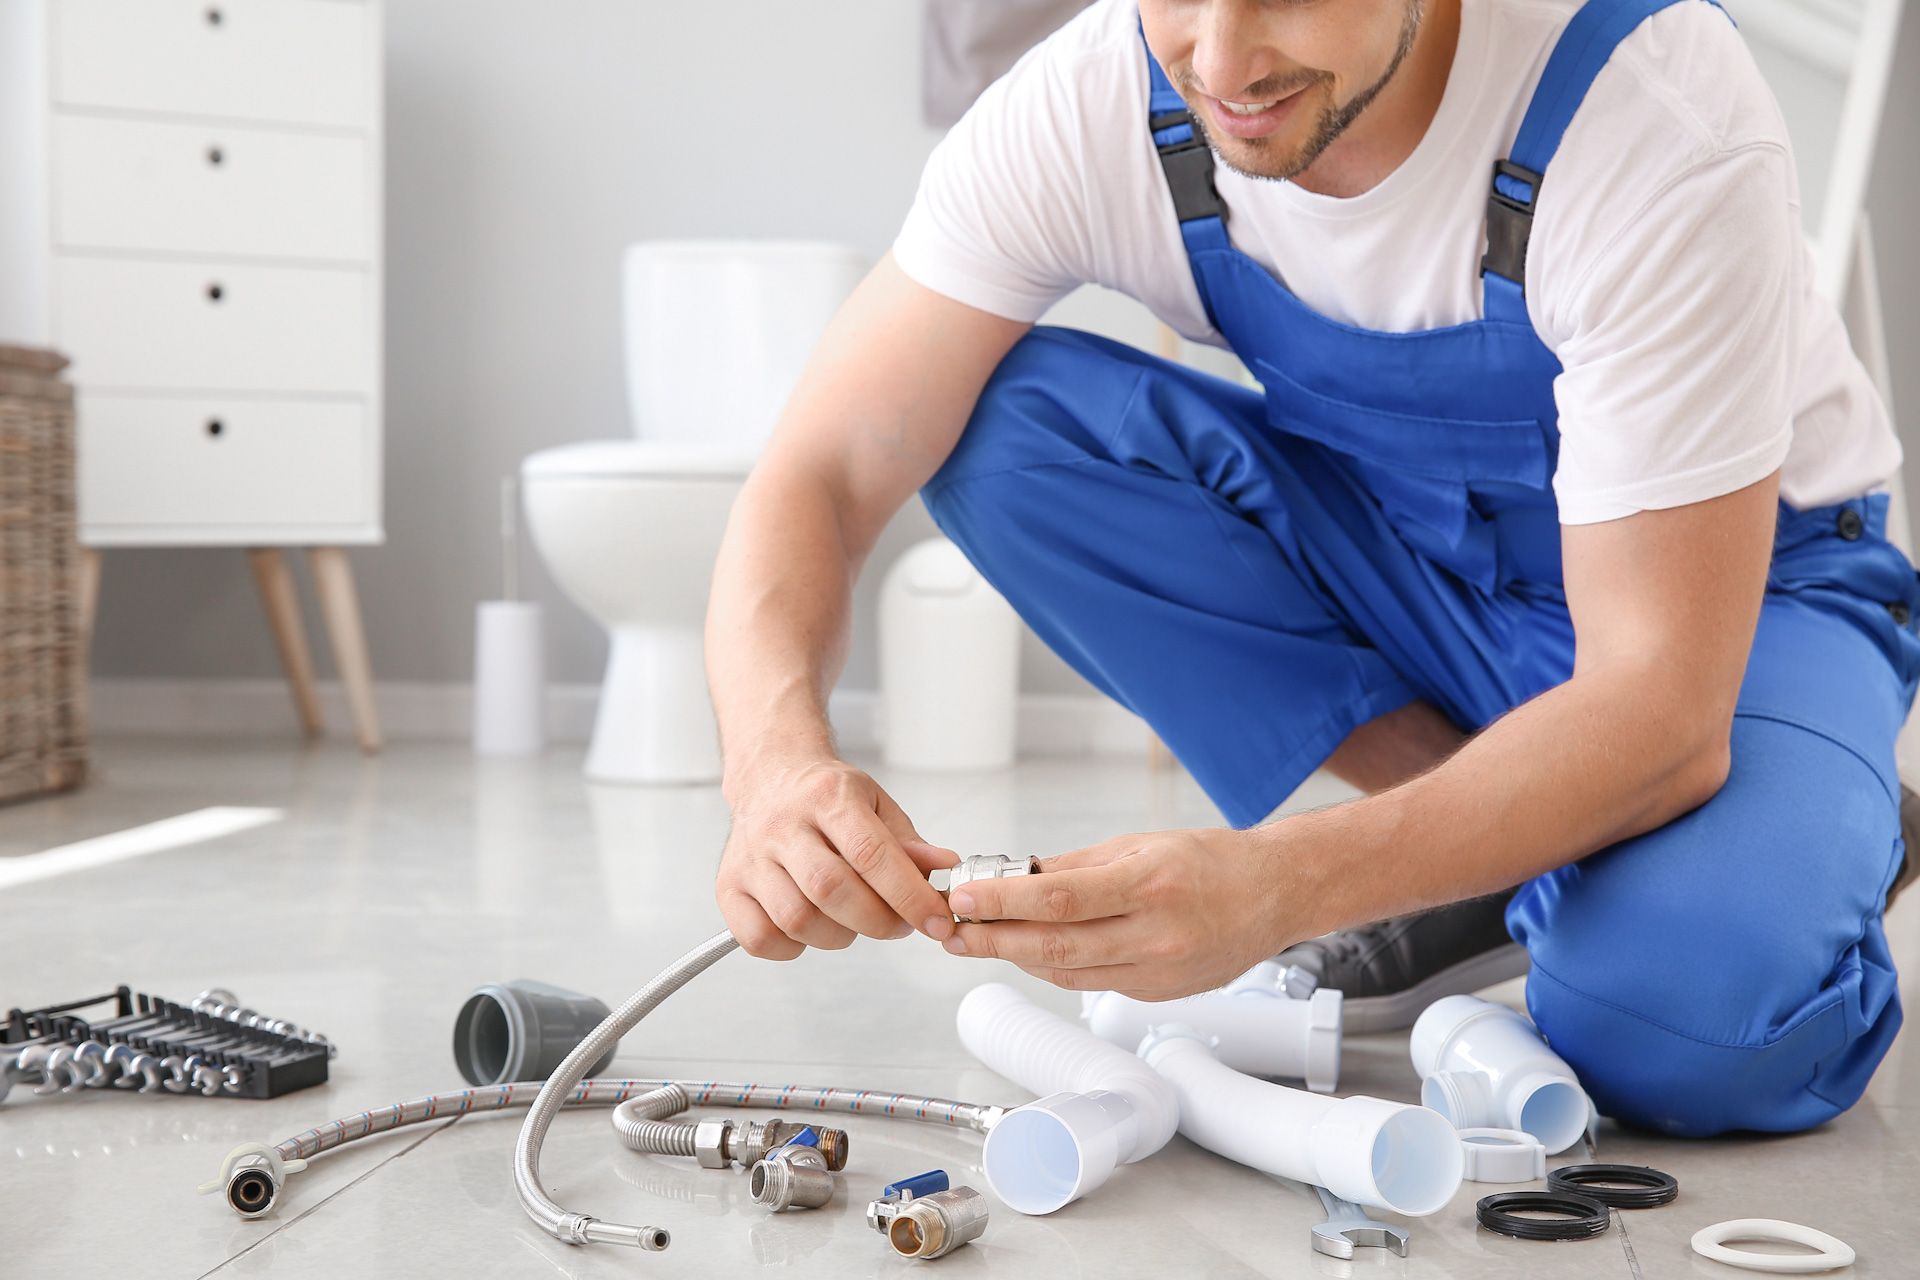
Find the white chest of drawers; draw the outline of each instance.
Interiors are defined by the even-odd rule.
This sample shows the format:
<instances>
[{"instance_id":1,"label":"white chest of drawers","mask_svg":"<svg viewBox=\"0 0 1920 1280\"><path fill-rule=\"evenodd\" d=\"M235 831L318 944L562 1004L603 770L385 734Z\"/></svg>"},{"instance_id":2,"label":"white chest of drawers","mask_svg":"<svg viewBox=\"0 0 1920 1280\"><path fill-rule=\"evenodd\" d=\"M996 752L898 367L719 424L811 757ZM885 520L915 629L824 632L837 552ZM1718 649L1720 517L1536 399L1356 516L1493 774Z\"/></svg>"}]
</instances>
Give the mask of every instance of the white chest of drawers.
<instances>
[{"instance_id":1,"label":"white chest of drawers","mask_svg":"<svg viewBox=\"0 0 1920 1280\"><path fill-rule=\"evenodd\" d=\"M355 648L359 625L342 546L382 541L382 13L380 0L0 0L0 339L65 351L78 393L78 503L82 543L91 549L167 545L250 547L304 721L317 727L298 616L278 547L310 546L343 674L353 684L335 605L345 608Z\"/></svg>"},{"instance_id":2,"label":"white chest of drawers","mask_svg":"<svg viewBox=\"0 0 1920 1280\"><path fill-rule=\"evenodd\" d=\"M351 544L381 540L381 147L380 10L377 0L0 0L5 11L0 173L9 222L0 240L0 336L66 351L79 395L79 511L87 546Z\"/></svg>"}]
</instances>

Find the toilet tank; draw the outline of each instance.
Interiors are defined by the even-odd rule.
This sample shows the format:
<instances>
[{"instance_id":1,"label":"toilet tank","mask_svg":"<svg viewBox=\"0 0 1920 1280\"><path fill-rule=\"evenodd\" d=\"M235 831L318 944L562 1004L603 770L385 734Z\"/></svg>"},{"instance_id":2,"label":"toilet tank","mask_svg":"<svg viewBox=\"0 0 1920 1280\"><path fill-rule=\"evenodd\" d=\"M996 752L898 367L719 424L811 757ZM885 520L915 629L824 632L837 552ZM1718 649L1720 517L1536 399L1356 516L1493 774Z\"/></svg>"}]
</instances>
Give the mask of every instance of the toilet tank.
<instances>
[{"instance_id":1,"label":"toilet tank","mask_svg":"<svg viewBox=\"0 0 1920 1280\"><path fill-rule=\"evenodd\" d=\"M632 428L640 438L704 443L756 450L766 440L801 371L832 315L864 274L866 262L851 248L819 241L648 241L629 246L624 259L624 328L626 373Z\"/></svg>"}]
</instances>

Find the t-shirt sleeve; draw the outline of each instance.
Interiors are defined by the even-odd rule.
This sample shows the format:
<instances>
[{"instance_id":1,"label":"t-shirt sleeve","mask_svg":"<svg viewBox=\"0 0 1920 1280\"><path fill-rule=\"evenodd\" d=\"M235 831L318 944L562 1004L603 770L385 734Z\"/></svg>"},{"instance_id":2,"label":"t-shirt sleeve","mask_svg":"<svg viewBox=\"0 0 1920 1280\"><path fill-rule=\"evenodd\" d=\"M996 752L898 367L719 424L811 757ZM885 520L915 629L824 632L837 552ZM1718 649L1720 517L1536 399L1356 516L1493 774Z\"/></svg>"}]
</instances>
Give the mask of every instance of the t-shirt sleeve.
<instances>
[{"instance_id":1,"label":"t-shirt sleeve","mask_svg":"<svg viewBox=\"0 0 1920 1280\"><path fill-rule=\"evenodd\" d=\"M912 207L891 251L901 270L919 283L957 301L1014 320L1033 321L1091 277L1079 103L1071 73L1048 42L1037 46L978 99L930 155Z\"/></svg>"},{"instance_id":2,"label":"t-shirt sleeve","mask_svg":"<svg viewBox=\"0 0 1920 1280\"><path fill-rule=\"evenodd\" d=\"M1576 261L1574 277L1558 282L1542 323L1564 367L1555 387L1562 444L1554 486L1564 524L1592 523L1706 500L1757 482L1782 465L1790 446L1806 255L1789 156L1777 144L1753 143L1697 162L1657 189Z\"/></svg>"}]
</instances>

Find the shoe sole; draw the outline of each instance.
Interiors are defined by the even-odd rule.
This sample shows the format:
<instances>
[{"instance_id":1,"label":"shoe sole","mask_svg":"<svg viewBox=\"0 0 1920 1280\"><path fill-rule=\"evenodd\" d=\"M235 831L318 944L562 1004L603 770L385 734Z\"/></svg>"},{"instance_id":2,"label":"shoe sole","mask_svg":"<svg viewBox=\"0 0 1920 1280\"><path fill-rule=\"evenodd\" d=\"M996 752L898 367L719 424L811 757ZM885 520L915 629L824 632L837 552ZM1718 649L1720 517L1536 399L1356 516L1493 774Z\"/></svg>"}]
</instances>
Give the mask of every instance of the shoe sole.
<instances>
[{"instance_id":1,"label":"shoe sole","mask_svg":"<svg viewBox=\"0 0 1920 1280\"><path fill-rule=\"evenodd\" d=\"M1428 1005L1448 995L1473 993L1495 984L1528 973L1531 963L1525 948L1516 943L1510 943L1470 958L1431 975L1406 990L1383 995L1343 1001L1343 1030L1352 1034L1409 1028Z\"/></svg>"}]
</instances>

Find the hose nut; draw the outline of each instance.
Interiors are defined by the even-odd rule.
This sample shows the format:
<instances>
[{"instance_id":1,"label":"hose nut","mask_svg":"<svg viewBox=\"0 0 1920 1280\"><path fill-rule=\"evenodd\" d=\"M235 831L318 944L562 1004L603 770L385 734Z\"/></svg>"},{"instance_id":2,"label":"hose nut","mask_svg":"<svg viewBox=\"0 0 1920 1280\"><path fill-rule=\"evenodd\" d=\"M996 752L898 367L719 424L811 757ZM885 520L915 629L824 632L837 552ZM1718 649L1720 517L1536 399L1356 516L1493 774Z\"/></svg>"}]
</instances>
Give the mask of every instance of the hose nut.
<instances>
[{"instance_id":1,"label":"hose nut","mask_svg":"<svg viewBox=\"0 0 1920 1280\"><path fill-rule=\"evenodd\" d=\"M281 1186L265 1156L254 1156L236 1164L226 1180L224 1191L226 1201L241 1217L250 1219L261 1217L270 1211L278 1197Z\"/></svg>"},{"instance_id":2,"label":"hose nut","mask_svg":"<svg viewBox=\"0 0 1920 1280\"><path fill-rule=\"evenodd\" d=\"M832 1198L834 1182L825 1157L816 1147L791 1144L779 1148L753 1165L750 1180L750 1190L753 1201L776 1213L791 1208L819 1208Z\"/></svg>"},{"instance_id":3,"label":"hose nut","mask_svg":"<svg viewBox=\"0 0 1920 1280\"><path fill-rule=\"evenodd\" d=\"M900 1209L887 1229L887 1241L898 1255L909 1258L928 1259L942 1257L982 1235L987 1225L988 1208L986 1199L972 1188L959 1187L914 1198Z\"/></svg>"},{"instance_id":4,"label":"hose nut","mask_svg":"<svg viewBox=\"0 0 1920 1280\"><path fill-rule=\"evenodd\" d=\"M696 1159L701 1167L712 1169L726 1169L730 1163L727 1154L732 1121L707 1119L696 1123L694 1142Z\"/></svg>"},{"instance_id":5,"label":"hose nut","mask_svg":"<svg viewBox=\"0 0 1920 1280\"><path fill-rule=\"evenodd\" d=\"M950 894L962 885L976 881L1038 874L1041 870L1038 859L1033 857L1019 858L996 854L965 857L950 870L946 892ZM974 918L955 915L956 922L969 923L979 922Z\"/></svg>"}]
</instances>

